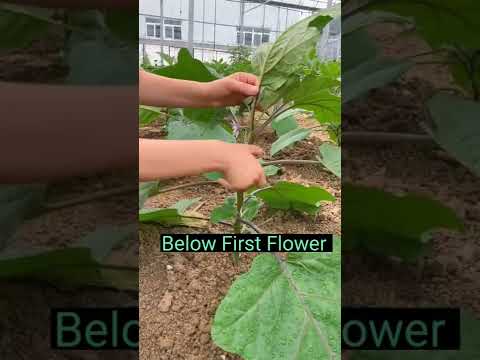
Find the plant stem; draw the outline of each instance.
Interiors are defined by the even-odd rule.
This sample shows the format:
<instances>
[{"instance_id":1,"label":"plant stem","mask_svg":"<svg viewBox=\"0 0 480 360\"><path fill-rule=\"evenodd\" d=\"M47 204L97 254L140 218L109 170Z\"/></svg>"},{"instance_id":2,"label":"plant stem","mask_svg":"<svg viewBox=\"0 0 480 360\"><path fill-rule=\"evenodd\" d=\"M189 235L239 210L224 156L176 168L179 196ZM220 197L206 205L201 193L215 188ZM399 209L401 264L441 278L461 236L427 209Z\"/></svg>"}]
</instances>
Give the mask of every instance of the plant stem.
<instances>
[{"instance_id":1,"label":"plant stem","mask_svg":"<svg viewBox=\"0 0 480 360\"><path fill-rule=\"evenodd\" d=\"M255 140L255 115L258 98L258 97L259 96L255 97L253 103L252 102L252 107L250 111L250 132L248 138L248 142L249 144L253 144Z\"/></svg>"},{"instance_id":2,"label":"plant stem","mask_svg":"<svg viewBox=\"0 0 480 360\"><path fill-rule=\"evenodd\" d=\"M265 232L252 222L241 218L241 222L247 225L257 233L260 234Z\"/></svg>"},{"instance_id":3,"label":"plant stem","mask_svg":"<svg viewBox=\"0 0 480 360\"><path fill-rule=\"evenodd\" d=\"M262 164L265 165L273 165L280 164L297 165L304 164L302 165L309 164L321 164L321 162L320 161L312 160L301 160L287 159L283 159L285 160L281 160L267 161Z\"/></svg>"},{"instance_id":4,"label":"plant stem","mask_svg":"<svg viewBox=\"0 0 480 360\"><path fill-rule=\"evenodd\" d=\"M241 212L243 206L244 198L244 192L237 192L237 209L236 218L233 226L234 228L234 233L236 234L240 234L241 232L242 225Z\"/></svg>"},{"instance_id":5,"label":"plant stem","mask_svg":"<svg viewBox=\"0 0 480 360\"><path fill-rule=\"evenodd\" d=\"M244 192L237 192L236 196L237 198L237 209L236 218L234 224L234 233L240 234L242 229L242 223L241 212L244 202ZM248 144L253 144L255 140L255 115L258 98L258 94L254 99L250 111L250 125L248 137Z\"/></svg>"}]
</instances>

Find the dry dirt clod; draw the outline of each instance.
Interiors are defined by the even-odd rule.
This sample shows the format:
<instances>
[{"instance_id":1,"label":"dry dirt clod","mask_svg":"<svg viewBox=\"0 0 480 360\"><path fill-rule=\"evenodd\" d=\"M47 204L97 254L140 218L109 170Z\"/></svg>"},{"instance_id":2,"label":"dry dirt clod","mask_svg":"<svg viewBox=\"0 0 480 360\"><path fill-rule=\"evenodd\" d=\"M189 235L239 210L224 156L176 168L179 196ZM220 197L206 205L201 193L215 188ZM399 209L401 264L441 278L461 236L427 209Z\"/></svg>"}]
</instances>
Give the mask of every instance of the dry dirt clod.
<instances>
[{"instance_id":1,"label":"dry dirt clod","mask_svg":"<svg viewBox=\"0 0 480 360\"><path fill-rule=\"evenodd\" d=\"M166 292L159 304L158 310L161 312L167 312L169 311L172 304L173 299L173 295L169 292Z\"/></svg>"}]
</instances>

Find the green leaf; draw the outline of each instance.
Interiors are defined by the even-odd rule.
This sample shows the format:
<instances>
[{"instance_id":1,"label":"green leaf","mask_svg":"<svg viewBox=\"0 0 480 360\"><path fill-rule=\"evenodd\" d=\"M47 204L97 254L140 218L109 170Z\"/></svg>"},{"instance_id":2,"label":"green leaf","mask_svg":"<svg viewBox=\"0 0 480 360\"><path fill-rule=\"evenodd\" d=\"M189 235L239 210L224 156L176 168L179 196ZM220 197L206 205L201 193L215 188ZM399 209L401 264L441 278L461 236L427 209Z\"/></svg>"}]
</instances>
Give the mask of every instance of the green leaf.
<instances>
[{"instance_id":1,"label":"green leaf","mask_svg":"<svg viewBox=\"0 0 480 360\"><path fill-rule=\"evenodd\" d=\"M269 206L274 209L293 210L307 213L313 215L317 213L320 208L322 201L334 201L335 197L322 188L313 186L309 187L298 184L283 181L277 183L271 187L265 188L255 193L260 198Z\"/></svg>"},{"instance_id":2,"label":"green leaf","mask_svg":"<svg viewBox=\"0 0 480 360\"><path fill-rule=\"evenodd\" d=\"M371 9L391 12L403 16L412 17L416 25L416 29L429 44L434 49L442 47L449 44L457 44L467 48L474 49L480 47L480 39L475 32L480 28L480 19L478 15L480 12L480 4L478 1L464 0L458 0L453 2L449 0L430 0L414 1L408 0L386 1L380 1L376 0L371 2Z\"/></svg>"},{"instance_id":3,"label":"green leaf","mask_svg":"<svg viewBox=\"0 0 480 360\"><path fill-rule=\"evenodd\" d=\"M85 247L91 249L91 256L99 263L105 260L111 253L113 249L130 239L132 239L136 231L136 225L119 226L105 225L98 228L94 231L88 234L78 242L79 247Z\"/></svg>"},{"instance_id":4,"label":"green leaf","mask_svg":"<svg viewBox=\"0 0 480 360\"><path fill-rule=\"evenodd\" d=\"M138 80L138 54L130 48L122 48L113 46L105 41L85 39L77 41L71 41L70 50L67 54L67 61L69 65L70 72L66 80L67 84L80 85L126 85L137 84Z\"/></svg>"},{"instance_id":5,"label":"green leaf","mask_svg":"<svg viewBox=\"0 0 480 360\"><path fill-rule=\"evenodd\" d=\"M18 6L10 4L0 4L0 30L2 34L0 41L0 49L8 49L23 48L31 44L32 41L41 37L46 34L49 28L50 24L55 22L50 18L53 13L51 10L24 6Z\"/></svg>"},{"instance_id":6,"label":"green leaf","mask_svg":"<svg viewBox=\"0 0 480 360\"><path fill-rule=\"evenodd\" d=\"M144 209L140 210L139 215L139 221L143 223L154 223L159 224L165 226L185 226L202 228L206 223L200 219L196 219L186 216L180 214L177 209L168 208L164 208L160 209L156 209Z\"/></svg>"},{"instance_id":7,"label":"green leaf","mask_svg":"<svg viewBox=\"0 0 480 360\"><path fill-rule=\"evenodd\" d=\"M202 62L192 57L188 50L183 48L179 51L177 63L173 65L156 69L152 72L155 74L171 78L203 82L209 82L217 79L207 68Z\"/></svg>"},{"instance_id":8,"label":"green leaf","mask_svg":"<svg viewBox=\"0 0 480 360\"><path fill-rule=\"evenodd\" d=\"M139 184L139 209L142 209L147 199L152 196L158 192L159 185L159 181L153 181L149 182L143 182Z\"/></svg>"},{"instance_id":9,"label":"green leaf","mask_svg":"<svg viewBox=\"0 0 480 360\"><path fill-rule=\"evenodd\" d=\"M223 177L223 174L218 172L208 172L210 173L206 173L202 175L208 179L208 180L212 181L216 181Z\"/></svg>"},{"instance_id":10,"label":"green leaf","mask_svg":"<svg viewBox=\"0 0 480 360\"><path fill-rule=\"evenodd\" d=\"M411 63L404 61L400 61L382 58L377 58L367 61L348 71L343 74L342 98L342 102L346 103L363 95L370 90L384 86L398 78L408 70L409 70L412 65Z\"/></svg>"},{"instance_id":11,"label":"green leaf","mask_svg":"<svg viewBox=\"0 0 480 360\"><path fill-rule=\"evenodd\" d=\"M4 248L8 243L8 241L22 223L25 220L36 214L41 210L44 203L46 192L46 185L19 185L5 186L5 185L0 188L0 204L3 204L0 208L0 249Z\"/></svg>"},{"instance_id":12,"label":"green leaf","mask_svg":"<svg viewBox=\"0 0 480 360\"><path fill-rule=\"evenodd\" d=\"M176 59L173 57L163 52L157 52L157 53L167 65L174 65L176 63Z\"/></svg>"},{"instance_id":13,"label":"green leaf","mask_svg":"<svg viewBox=\"0 0 480 360\"><path fill-rule=\"evenodd\" d=\"M318 158L319 162L320 160L324 166L335 175L340 178L341 176L341 147L328 143L324 143L319 147L320 155Z\"/></svg>"},{"instance_id":14,"label":"green leaf","mask_svg":"<svg viewBox=\"0 0 480 360\"><path fill-rule=\"evenodd\" d=\"M290 253L286 262L279 263L272 254L262 254L255 258L249 272L239 277L233 284L217 309L212 328L212 340L224 350L238 355L247 360L278 360L293 359L302 360L325 359L339 360L341 356L340 343L341 291L340 240L335 236L334 253Z\"/></svg>"},{"instance_id":15,"label":"green leaf","mask_svg":"<svg viewBox=\"0 0 480 360\"><path fill-rule=\"evenodd\" d=\"M399 257L407 260L414 259L422 254L428 247L428 235L431 231L442 228L456 230L463 230L462 222L451 209L434 200L411 194L399 196L376 189L348 184L343 184L342 189L342 209L343 239L344 247L351 249L361 248L376 254Z\"/></svg>"},{"instance_id":16,"label":"green leaf","mask_svg":"<svg viewBox=\"0 0 480 360\"><path fill-rule=\"evenodd\" d=\"M224 119L227 114L227 110L224 108L206 108L202 109L186 108L183 111L184 116L190 120L196 122L202 122L211 124L220 122Z\"/></svg>"},{"instance_id":17,"label":"green leaf","mask_svg":"<svg viewBox=\"0 0 480 360\"><path fill-rule=\"evenodd\" d=\"M399 351L355 351L351 352L350 360L423 360L427 359L438 360L453 360L480 359L480 344L478 340L478 335L480 331L480 322L473 314L466 310L462 310L460 322L461 326L461 344L460 349L456 351L440 350L433 352L431 350Z\"/></svg>"},{"instance_id":18,"label":"green leaf","mask_svg":"<svg viewBox=\"0 0 480 360\"><path fill-rule=\"evenodd\" d=\"M234 218L236 214L236 200L235 196L228 196L224 201L222 205L215 208L212 212L210 216L210 220L215 224L219 223L219 222Z\"/></svg>"},{"instance_id":19,"label":"green leaf","mask_svg":"<svg viewBox=\"0 0 480 360\"><path fill-rule=\"evenodd\" d=\"M342 78L344 74L349 71L364 63L379 57L379 52L376 45L365 30L358 30L343 37L342 38Z\"/></svg>"},{"instance_id":20,"label":"green leaf","mask_svg":"<svg viewBox=\"0 0 480 360\"><path fill-rule=\"evenodd\" d=\"M246 220L251 221L257 216L260 209L262 205L262 203L257 197L253 196L253 197L248 198L246 202L243 204L242 211L242 218Z\"/></svg>"},{"instance_id":21,"label":"green leaf","mask_svg":"<svg viewBox=\"0 0 480 360\"><path fill-rule=\"evenodd\" d=\"M480 176L480 149L479 145L480 139L480 103L454 96L440 93L436 95L428 101L428 106L434 125L431 132L436 142L459 161L474 172L478 176Z\"/></svg>"},{"instance_id":22,"label":"green leaf","mask_svg":"<svg viewBox=\"0 0 480 360\"><path fill-rule=\"evenodd\" d=\"M290 131L297 129L298 125L296 120L295 115L303 111L299 109L291 109L276 117L272 122L272 127L276 132L277 136L281 136L285 134Z\"/></svg>"},{"instance_id":23,"label":"green leaf","mask_svg":"<svg viewBox=\"0 0 480 360\"><path fill-rule=\"evenodd\" d=\"M195 197L197 198L189 199L183 199L177 202L169 208L177 209L175 210L177 210L179 214L184 214L187 210L189 208L198 203L201 199L201 197Z\"/></svg>"},{"instance_id":24,"label":"green leaf","mask_svg":"<svg viewBox=\"0 0 480 360\"><path fill-rule=\"evenodd\" d=\"M0 258L0 279L23 279L47 281L57 284L59 283L78 286L86 286L115 287L121 289L138 290L138 270L134 268L130 269L110 267L102 262L116 245L132 237L136 230L135 226L129 226L118 227L103 227L87 235L71 248L48 250L37 249L20 252L1 253Z\"/></svg>"},{"instance_id":25,"label":"green leaf","mask_svg":"<svg viewBox=\"0 0 480 360\"><path fill-rule=\"evenodd\" d=\"M263 169L266 177L270 176L274 176L275 175L279 172L280 168L274 165L266 165L268 166L264 166Z\"/></svg>"},{"instance_id":26,"label":"green leaf","mask_svg":"<svg viewBox=\"0 0 480 360\"><path fill-rule=\"evenodd\" d=\"M235 137L228 131L219 122L213 123L194 122L187 118L174 117L168 121L167 130L168 132L167 139L172 140L202 140L213 139L233 143L235 142Z\"/></svg>"},{"instance_id":27,"label":"green leaf","mask_svg":"<svg viewBox=\"0 0 480 360\"><path fill-rule=\"evenodd\" d=\"M138 31L139 27L138 20L138 15L135 11L125 10L107 10L105 17L105 21L108 27L112 33L120 39L131 44L138 44Z\"/></svg>"},{"instance_id":28,"label":"green leaf","mask_svg":"<svg viewBox=\"0 0 480 360\"><path fill-rule=\"evenodd\" d=\"M146 106L140 106L139 109L139 125L141 126L145 126L150 124L159 118L159 117L162 113L161 109L156 107Z\"/></svg>"},{"instance_id":29,"label":"green leaf","mask_svg":"<svg viewBox=\"0 0 480 360\"><path fill-rule=\"evenodd\" d=\"M279 138L272 144L270 154L272 156L289 146L308 137L311 133L311 129L300 128L295 129L283 135Z\"/></svg>"},{"instance_id":30,"label":"green leaf","mask_svg":"<svg viewBox=\"0 0 480 360\"><path fill-rule=\"evenodd\" d=\"M301 82L287 95L284 97L286 102L292 101L295 107L301 108L306 110L313 111L317 120L321 123L340 123L341 117L341 97L333 93L333 88L340 85L340 82L336 79L332 79L328 77L314 76L309 76Z\"/></svg>"},{"instance_id":31,"label":"green leaf","mask_svg":"<svg viewBox=\"0 0 480 360\"><path fill-rule=\"evenodd\" d=\"M332 17L316 14L293 25L279 36L274 43L262 46L258 49L252 61L254 66L257 70L259 76L262 93L260 97L260 103L263 108L267 108L277 101L279 97L274 94L285 94L287 89L295 85L297 81L296 74L301 65L303 60L316 45L320 38L321 30L331 19ZM299 64L296 66L291 64Z\"/></svg>"}]
</instances>

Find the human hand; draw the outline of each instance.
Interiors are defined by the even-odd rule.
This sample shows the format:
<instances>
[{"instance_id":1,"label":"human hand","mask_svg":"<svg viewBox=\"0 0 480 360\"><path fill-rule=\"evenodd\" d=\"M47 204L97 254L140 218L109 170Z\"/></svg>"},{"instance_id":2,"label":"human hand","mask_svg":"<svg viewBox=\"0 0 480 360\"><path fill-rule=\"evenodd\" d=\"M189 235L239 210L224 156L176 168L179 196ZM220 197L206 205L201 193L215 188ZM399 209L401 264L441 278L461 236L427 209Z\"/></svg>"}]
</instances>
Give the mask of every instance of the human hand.
<instances>
[{"instance_id":1,"label":"human hand","mask_svg":"<svg viewBox=\"0 0 480 360\"><path fill-rule=\"evenodd\" d=\"M205 88L208 103L215 107L219 107L239 105L244 99L250 96L257 96L259 92L259 86L257 77L252 74L239 72L241 73L236 73L224 78L205 84L206 88Z\"/></svg>"},{"instance_id":2,"label":"human hand","mask_svg":"<svg viewBox=\"0 0 480 360\"><path fill-rule=\"evenodd\" d=\"M256 157L261 157L263 154L263 150L259 147L254 145L222 143L224 148L219 150L223 157L222 165L220 171L224 174L224 178L217 181L231 191L244 191L253 186L262 186L266 185L266 178L262 167Z\"/></svg>"}]
</instances>

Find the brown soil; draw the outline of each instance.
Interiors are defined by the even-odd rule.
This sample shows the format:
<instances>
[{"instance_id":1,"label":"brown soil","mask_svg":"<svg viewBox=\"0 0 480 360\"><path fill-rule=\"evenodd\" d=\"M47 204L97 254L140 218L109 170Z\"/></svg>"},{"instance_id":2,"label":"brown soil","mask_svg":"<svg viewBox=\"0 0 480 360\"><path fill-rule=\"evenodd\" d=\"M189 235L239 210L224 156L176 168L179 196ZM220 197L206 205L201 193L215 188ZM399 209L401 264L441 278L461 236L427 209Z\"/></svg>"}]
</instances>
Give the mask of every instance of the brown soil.
<instances>
[{"instance_id":1,"label":"brown soil","mask_svg":"<svg viewBox=\"0 0 480 360\"><path fill-rule=\"evenodd\" d=\"M160 233L197 233L201 232L216 233L232 232L232 228L206 223L205 229L195 229L182 227L165 229L154 226L142 226L140 233L140 360L158 360L214 360L241 359L220 349L210 339L210 328L217 307L236 277L247 271L255 254L242 254L239 266L234 266L230 254L214 253L180 253L176 254L160 253L158 249L158 241ZM333 194L338 200L331 204L325 203L317 216L313 216L262 209L254 222L266 233L340 233L340 181L332 174L318 165L301 166L287 165L282 167L282 173L268 178L269 183L285 180L306 185L321 186ZM202 197L201 206L195 210L207 218L214 208L222 203L229 192L217 185L207 185L200 188L188 188L161 194L153 197L146 203L146 207L167 207L182 199ZM279 155L274 159L315 159L320 144L329 138L323 131L316 131L311 137ZM256 140L268 154L270 145L275 139L275 135L270 132ZM200 178L177 179L166 183L164 187L203 180ZM161 131L152 131L148 128L140 135L156 138L162 136ZM314 120L301 117L298 122L305 127L316 125Z\"/></svg>"}]
</instances>

